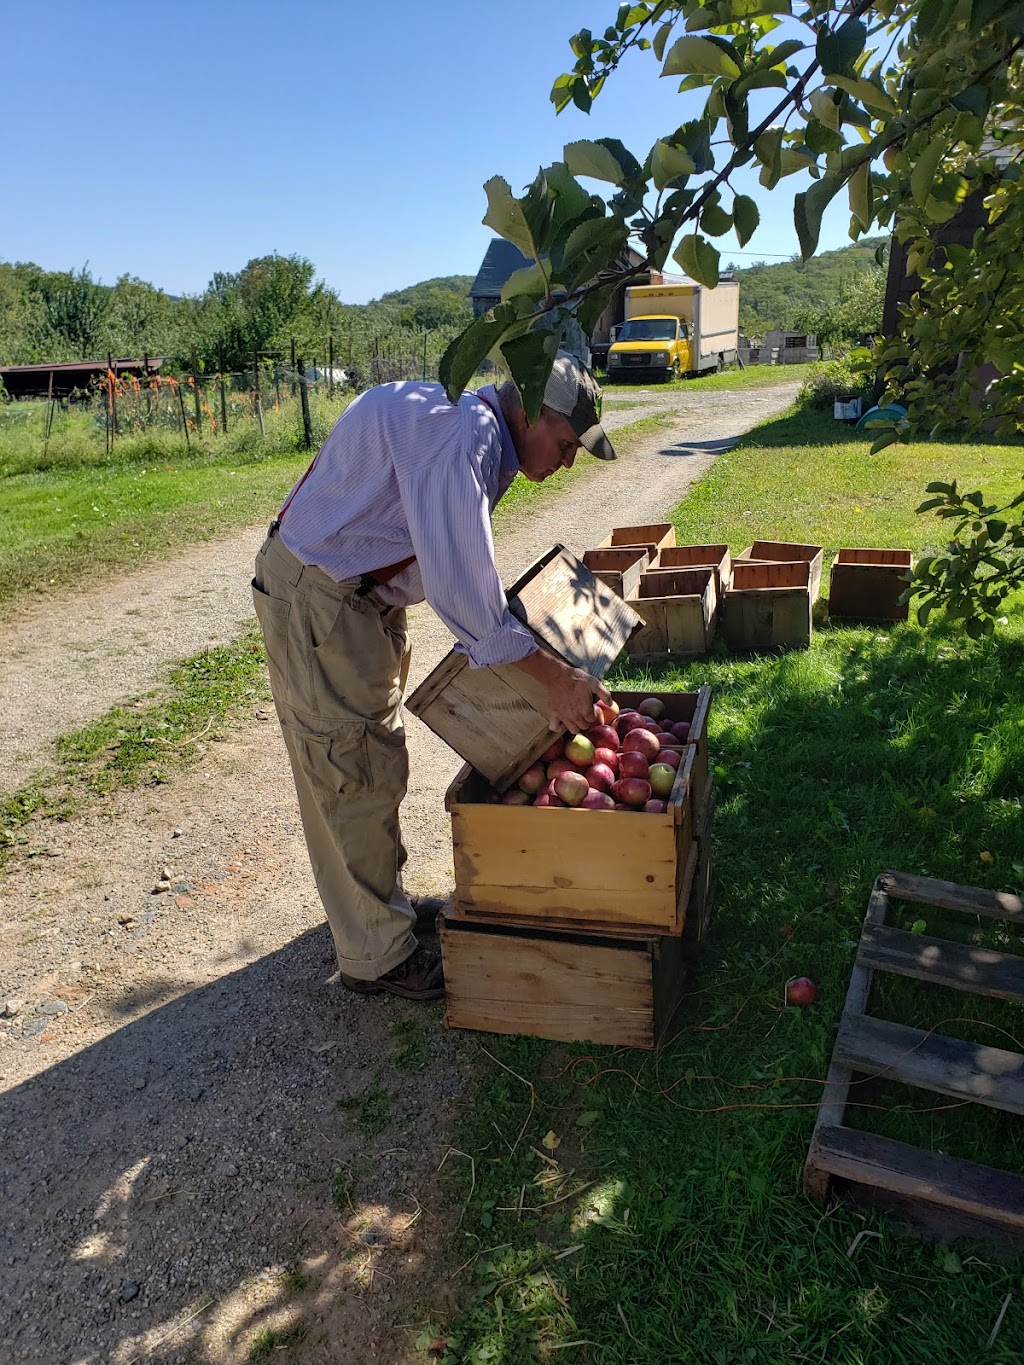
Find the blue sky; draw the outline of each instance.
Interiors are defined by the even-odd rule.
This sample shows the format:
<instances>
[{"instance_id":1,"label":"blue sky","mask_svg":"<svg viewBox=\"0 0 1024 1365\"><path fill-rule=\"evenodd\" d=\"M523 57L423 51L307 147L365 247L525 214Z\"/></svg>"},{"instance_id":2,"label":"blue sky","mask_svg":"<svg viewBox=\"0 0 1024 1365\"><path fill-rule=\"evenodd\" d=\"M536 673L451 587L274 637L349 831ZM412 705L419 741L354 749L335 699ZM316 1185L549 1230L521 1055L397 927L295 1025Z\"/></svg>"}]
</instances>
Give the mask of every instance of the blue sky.
<instances>
[{"instance_id":1,"label":"blue sky","mask_svg":"<svg viewBox=\"0 0 1024 1365\"><path fill-rule=\"evenodd\" d=\"M567 38L583 26L601 30L615 18L617 0L520 0L503 4L464 0L391 0L387 3L311 0L300 7L253 0L166 0L157 6L38 0L4 7L0 118L7 133L0 191L0 260L32 260L50 270L84 265L106 284L129 272L176 294L202 290L214 270L238 270L249 258L274 251L306 255L346 302L360 302L431 276L475 272L491 234L480 222L486 206L481 184L492 174L502 174L517 191L571 139L617 135L642 159L652 142L698 110L700 92L678 96L674 80L658 80L653 54L634 54L607 84L589 117L572 108L557 117L547 97L554 77L572 64ZM759 199L763 224L739 262L790 256L797 248L790 201L806 177L789 177L769 196L744 172L735 187ZM847 245L848 209L833 203L823 225L822 249ZM728 260L736 243L727 236L718 242Z\"/></svg>"}]
</instances>

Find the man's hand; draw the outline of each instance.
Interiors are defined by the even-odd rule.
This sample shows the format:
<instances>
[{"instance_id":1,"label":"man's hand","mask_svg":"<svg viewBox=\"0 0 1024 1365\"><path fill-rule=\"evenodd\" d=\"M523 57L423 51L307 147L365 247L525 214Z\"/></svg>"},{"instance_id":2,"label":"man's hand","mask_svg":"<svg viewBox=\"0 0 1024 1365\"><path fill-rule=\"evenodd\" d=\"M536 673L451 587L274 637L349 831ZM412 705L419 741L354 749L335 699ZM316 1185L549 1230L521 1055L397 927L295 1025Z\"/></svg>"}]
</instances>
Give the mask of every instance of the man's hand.
<instances>
[{"instance_id":1,"label":"man's hand","mask_svg":"<svg viewBox=\"0 0 1024 1365\"><path fill-rule=\"evenodd\" d=\"M599 721L594 699L611 700L610 693L599 680L541 649L515 664L543 685L547 693L550 714L549 725L554 732L568 729L574 733L582 732Z\"/></svg>"}]
</instances>

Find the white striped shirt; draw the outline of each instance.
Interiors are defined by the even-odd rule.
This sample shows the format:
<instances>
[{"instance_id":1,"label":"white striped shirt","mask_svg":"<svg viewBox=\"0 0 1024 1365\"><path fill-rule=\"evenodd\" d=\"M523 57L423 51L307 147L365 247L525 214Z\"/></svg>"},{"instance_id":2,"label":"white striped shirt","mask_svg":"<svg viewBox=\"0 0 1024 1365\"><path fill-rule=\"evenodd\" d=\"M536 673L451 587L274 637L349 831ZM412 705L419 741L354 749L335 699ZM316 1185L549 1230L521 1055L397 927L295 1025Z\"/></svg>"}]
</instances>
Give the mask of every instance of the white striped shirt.
<instances>
[{"instance_id":1,"label":"white striped shirt","mask_svg":"<svg viewBox=\"0 0 1024 1365\"><path fill-rule=\"evenodd\" d=\"M437 383L401 382L371 388L351 403L330 432L309 473L286 506L279 533L284 544L302 563L320 568L337 582L348 582L414 555L416 561L375 591L384 600L403 607L426 599L452 632L473 666L513 662L535 651L533 635L510 614L494 560L490 514L519 471L515 447L492 386L475 395L466 392L454 406Z\"/></svg>"}]
</instances>

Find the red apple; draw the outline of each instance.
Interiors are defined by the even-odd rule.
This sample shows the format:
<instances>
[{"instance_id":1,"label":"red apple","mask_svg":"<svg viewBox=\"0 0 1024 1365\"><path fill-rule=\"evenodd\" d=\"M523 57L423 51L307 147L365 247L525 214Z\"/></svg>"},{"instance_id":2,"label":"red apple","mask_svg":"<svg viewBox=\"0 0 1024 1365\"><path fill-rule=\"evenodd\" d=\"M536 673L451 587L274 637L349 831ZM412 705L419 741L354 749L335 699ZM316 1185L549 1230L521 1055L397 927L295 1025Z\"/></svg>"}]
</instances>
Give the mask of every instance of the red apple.
<instances>
[{"instance_id":1,"label":"red apple","mask_svg":"<svg viewBox=\"0 0 1024 1365\"><path fill-rule=\"evenodd\" d=\"M604 792L592 788L580 804L580 809L595 810L612 810L616 807L613 799Z\"/></svg>"},{"instance_id":2,"label":"red apple","mask_svg":"<svg viewBox=\"0 0 1024 1365\"><path fill-rule=\"evenodd\" d=\"M628 750L621 753L619 757L619 774L621 778L633 778L648 779L649 765L647 758L637 751Z\"/></svg>"},{"instance_id":3,"label":"red apple","mask_svg":"<svg viewBox=\"0 0 1024 1365\"><path fill-rule=\"evenodd\" d=\"M674 770L678 769L681 759L679 752L671 748L662 747L657 757L657 763L669 766Z\"/></svg>"},{"instance_id":4,"label":"red apple","mask_svg":"<svg viewBox=\"0 0 1024 1365\"><path fill-rule=\"evenodd\" d=\"M573 764L583 769L594 761L595 744L585 735L577 734L571 738L565 746L565 757Z\"/></svg>"},{"instance_id":5,"label":"red apple","mask_svg":"<svg viewBox=\"0 0 1024 1365\"><path fill-rule=\"evenodd\" d=\"M534 808L565 807L565 803L555 793L549 793L545 791L538 796L534 803Z\"/></svg>"},{"instance_id":6,"label":"red apple","mask_svg":"<svg viewBox=\"0 0 1024 1365\"><path fill-rule=\"evenodd\" d=\"M609 725L613 725L619 713L619 707L617 702L613 700L607 702L599 700L596 704L597 709L601 717L602 722Z\"/></svg>"},{"instance_id":7,"label":"red apple","mask_svg":"<svg viewBox=\"0 0 1024 1365\"><path fill-rule=\"evenodd\" d=\"M675 723L671 726L671 730L676 739L683 743L687 742L691 726L689 722L685 721L680 721Z\"/></svg>"},{"instance_id":8,"label":"red apple","mask_svg":"<svg viewBox=\"0 0 1024 1365\"><path fill-rule=\"evenodd\" d=\"M676 776L676 771L670 765L659 762L651 766L648 779L655 797L666 798L670 795Z\"/></svg>"},{"instance_id":9,"label":"red apple","mask_svg":"<svg viewBox=\"0 0 1024 1365\"><path fill-rule=\"evenodd\" d=\"M622 737L628 730L631 723L639 718L638 714L635 710L631 709L620 712L615 724L618 734Z\"/></svg>"},{"instance_id":10,"label":"red apple","mask_svg":"<svg viewBox=\"0 0 1024 1365\"><path fill-rule=\"evenodd\" d=\"M616 774L610 767L602 763L596 763L587 768L585 776L591 788L601 792L607 792L616 779Z\"/></svg>"},{"instance_id":11,"label":"red apple","mask_svg":"<svg viewBox=\"0 0 1024 1365\"><path fill-rule=\"evenodd\" d=\"M655 697L650 697L641 702L637 709L640 714L651 718L658 721L664 713L665 705L661 700Z\"/></svg>"},{"instance_id":12,"label":"red apple","mask_svg":"<svg viewBox=\"0 0 1024 1365\"><path fill-rule=\"evenodd\" d=\"M806 977L794 977L787 981L785 989L787 1004L799 1006L809 1006L816 1001L818 994L818 988L812 980Z\"/></svg>"},{"instance_id":13,"label":"red apple","mask_svg":"<svg viewBox=\"0 0 1024 1365\"><path fill-rule=\"evenodd\" d=\"M619 737L614 727L602 724L591 727L585 733L585 737L591 741L596 748L602 747L617 750L619 746Z\"/></svg>"},{"instance_id":14,"label":"red apple","mask_svg":"<svg viewBox=\"0 0 1024 1365\"><path fill-rule=\"evenodd\" d=\"M582 770L565 758L559 758L550 763L547 768L547 775L549 780L553 780L565 772L579 772Z\"/></svg>"},{"instance_id":15,"label":"red apple","mask_svg":"<svg viewBox=\"0 0 1024 1365\"><path fill-rule=\"evenodd\" d=\"M644 805L642 810L646 813L655 813L664 814L667 810L667 805L665 801L660 799L650 799Z\"/></svg>"},{"instance_id":16,"label":"red apple","mask_svg":"<svg viewBox=\"0 0 1024 1365\"><path fill-rule=\"evenodd\" d=\"M609 748L598 747L595 751L595 755L594 760L595 764L603 764L612 769L617 775L618 769L619 755L617 751Z\"/></svg>"},{"instance_id":17,"label":"red apple","mask_svg":"<svg viewBox=\"0 0 1024 1365\"><path fill-rule=\"evenodd\" d=\"M615 800L634 807L641 807L650 799L652 794L650 784L640 778L621 778L612 786L611 795Z\"/></svg>"},{"instance_id":18,"label":"red apple","mask_svg":"<svg viewBox=\"0 0 1024 1365\"><path fill-rule=\"evenodd\" d=\"M636 729L627 733L622 742L622 750L640 752L651 762L657 757L660 747L660 743L656 736L646 729Z\"/></svg>"},{"instance_id":19,"label":"red apple","mask_svg":"<svg viewBox=\"0 0 1024 1365\"><path fill-rule=\"evenodd\" d=\"M648 730L652 723L649 718L641 716L637 714L628 722L624 730L619 732L624 735L638 729Z\"/></svg>"},{"instance_id":20,"label":"red apple","mask_svg":"<svg viewBox=\"0 0 1024 1365\"><path fill-rule=\"evenodd\" d=\"M521 775L518 785L525 792L531 795L537 794L545 784L546 776L544 765L535 762Z\"/></svg>"},{"instance_id":21,"label":"red apple","mask_svg":"<svg viewBox=\"0 0 1024 1365\"><path fill-rule=\"evenodd\" d=\"M584 801L590 788L588 781L582 773L574 772L565 772L555 779L555 794L569 806L578 806Z\"/></svg>"},{"instance_id":22,"label":"red apple","mask_svg":"<svg viewBox=\"0 0 1024 1365\"><path fill-rule=\"evenodd\" d=\"M559 738L551 744L547 750L541 755L541 761L546 763L551 762L563 756L564 750L564 738Z\"/></svg>"},{"instance_id":23,"label":"red apple","mask_svg":"<svg viewBox=\"0 0 1024 1365\"><path fill-rule=\"evenodd\" d=\"M507 806L525 806L531 804L531 795L518 787L508 790L501 796L500 803Z\"/></svg>"}]
</instances>

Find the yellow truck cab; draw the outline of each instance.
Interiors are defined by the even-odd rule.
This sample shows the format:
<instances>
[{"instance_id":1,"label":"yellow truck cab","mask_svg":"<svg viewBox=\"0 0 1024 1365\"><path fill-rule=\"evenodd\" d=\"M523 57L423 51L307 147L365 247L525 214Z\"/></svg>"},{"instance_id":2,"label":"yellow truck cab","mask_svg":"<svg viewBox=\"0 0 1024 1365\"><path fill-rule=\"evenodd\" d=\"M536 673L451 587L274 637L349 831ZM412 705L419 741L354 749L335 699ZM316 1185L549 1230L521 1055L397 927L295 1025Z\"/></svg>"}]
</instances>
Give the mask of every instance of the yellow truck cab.
<instances>
[{"instance_id":1,"label":"yellow truck cab","mask_svg":"<svg viewBox=\"0 0 1024 1365\"><path fill-rule=\"evenodd\" d=\"M733 280L723 280L713 290L692 281L628 286L625 297L625 321L620 325L608 353L608 379L670 379L680 374L701 372L735 362L738 343L739 283Z\"/></svg>"}]
</instances>

